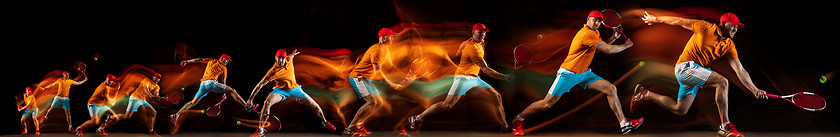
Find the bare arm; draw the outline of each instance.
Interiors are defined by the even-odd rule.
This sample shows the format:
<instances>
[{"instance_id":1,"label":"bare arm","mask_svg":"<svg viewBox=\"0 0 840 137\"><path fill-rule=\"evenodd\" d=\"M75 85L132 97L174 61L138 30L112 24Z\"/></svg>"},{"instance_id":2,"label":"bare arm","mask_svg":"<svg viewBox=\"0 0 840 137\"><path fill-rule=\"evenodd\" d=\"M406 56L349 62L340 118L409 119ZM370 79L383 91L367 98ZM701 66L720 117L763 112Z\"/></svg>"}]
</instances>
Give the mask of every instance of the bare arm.
<instances>
[{"instance_id":1,"label":"bare arm","mask_svg":"<svg viewBox=\"0 0 840 137\"><path fill-rule=\"evenodd\" d=\"M84 80L79 81L76 81L72 84L74 85L78 85L82 84L88 80L88 79L85 75L83 79Z\"/></svg>"},{"instance_id":2,"label":"bare arm","mask_svg":"<svg viewBox=\"0 0 840 137\"><path fill-rule=\"evenodd\" d=\"M761 90L756 87L753 83L749 75L740 62L739 59L729 59L729 61L728 61L730 65L733 69L739 80L744 86L749 91L744 91L752 95L757 98L761 99L765 99L767 98L765 90Z\"/></svg>"},{"instance_id":3,"label":"bare arm","mask_svg":"<svg viewBox=\"0 0 840 137\"><path fill-rule=\"evenodd\" d=\"M54 80L54 82L50 84L45 86L39 87L39 90L44 90L48 88L50 88L56 85L57 85L58 81L57 79L55 82Z\"/></svg>"},{"instance_id":4,"label":"bare arm","mask_svg":"<svg viewBox=\"0 0 840 137\"><path fill-rule=\"evenodd\" d=\"M296 51L298 50L296 49L294 50L290 53L287 55L290 59L290 60L294 58L294 57L300 53L301 52Z\"/></svg>"},{"instance_id":5,"label":"bare arm","mask_svg":"<svg viewBox=\"0 0 840 137\"><path fill-rule=\"evenodd\" d=\"M690 30L694 31L693 30L691 26L693 19L689 19L678 17L666 16L658 17L651 15L646 12L645 13L641 19L646 23L651 26L653 23L662 23L670 25L680 26L684 28Z\"/></svg>"},{"instance_id":6,"label":"bare arm","mask_svg":"<svg viewBox=\"0 0 840 137\"><path fill-rule=\"evenodd\" d=\"M408 84L405 83L410 83L406 81L412 81L417 78L415 77L417 76L411 76L407 77L399 83L395 83L389 79L388 78L382 70L381 67L381 65L377 63L373 63L374 71L375 72L379 74L387 84L396 89L399 90L403 88ZM411 75L410 73L409 75Z\"/></svg>"},{"instance_id":7,"label":"bare arm","mask_svg":"<svg viewBox=\"0 0 840 137\"><path fill-rule=\"evenodd\" d=\"M628 40L624 43L626 44L617 45L613 45L605 43L607 42L602 41L594 45L595 48L604 52L608 54L612 54L620 52L628 48L633 46L633 42L630 40Z\"/></svg>"},{"instance_id":8,"label":"bare arm","mask_svg":"<svg viewBox=\"0 0 840 137\"><path fill-rule=\"evenodd\" d=\"M506 80L509 79L508 75L503 74L496 71L488 66L485 60L480 59L476 59L474 60L481 69L481 73L482 72L490 76L491 77L498 79L502 79Z\"/></svg>"},{"instance_id":9,"label":"bare arm","mask_svg":"<svg viewBox=\"0 0 840 137\"><path fill-rule=\"evenodd\" d=\"M262 78L259 83L255 86L251 93L247 102L253 102L253 100L257 94L258 94L260 89L264 86L270 82L267 78Z\"/></svg>"},{"instance_id":10,"label":"bare arm","mask_svg":"<svg viewBox=\"0 0 840 137\"><path fill-rule=\"evenodd\" d=\"M195 59L185 60L180 63L180 66L184 67L185 66L188 64L195 63L205 63L211 58L193 58Z\"/></svg>"}]
</instances>

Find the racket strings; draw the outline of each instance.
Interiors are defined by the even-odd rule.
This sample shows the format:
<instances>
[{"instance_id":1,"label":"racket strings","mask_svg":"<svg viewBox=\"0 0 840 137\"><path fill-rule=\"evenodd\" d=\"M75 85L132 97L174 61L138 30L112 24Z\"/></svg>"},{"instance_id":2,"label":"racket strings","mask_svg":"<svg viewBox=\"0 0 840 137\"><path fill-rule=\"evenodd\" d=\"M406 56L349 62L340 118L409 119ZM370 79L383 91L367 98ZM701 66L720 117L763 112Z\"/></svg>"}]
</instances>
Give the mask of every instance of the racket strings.
<instances>
[{"instance_id":1,"label":"racket strings","mask_svg":"<svg viewBox=\"0 0 840 137\"><path fill-rule=\"evenodd\" d=\"M804 95L798 95L791 98L791 101L800 106L805 108L816 109L820 109L825 107L826 105L825 100L822 98L818 96L812 95L806 95L802 94Z\"/></svg>"}]
</instances>

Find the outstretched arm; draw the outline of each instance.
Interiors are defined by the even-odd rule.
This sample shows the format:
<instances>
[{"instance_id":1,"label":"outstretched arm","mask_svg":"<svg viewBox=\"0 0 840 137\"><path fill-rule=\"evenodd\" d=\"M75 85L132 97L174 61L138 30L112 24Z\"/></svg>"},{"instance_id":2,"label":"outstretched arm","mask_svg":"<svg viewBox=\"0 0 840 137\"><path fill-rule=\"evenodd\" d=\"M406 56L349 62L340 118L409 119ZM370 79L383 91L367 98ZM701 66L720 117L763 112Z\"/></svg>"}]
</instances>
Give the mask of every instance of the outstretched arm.
<instances>
[{"instance_id":1,"label":"outstretched arm","mask_svg":"<svg viewBox=\"0 0 840 137\"><path fill-rule=\"evenodd\" d=\"M749 91L744 91L752 95L757 98L762 99L767 99L766 92L763 90L758 89L753 83L749 75L740 62L739 59L729 59L729 63L730 65L733 69L739 80L744 86Z\"/></svg>"},{"instance_id":2,"label":"outstretched arm","mask_svg":"<svg viewBox=\"0 0 840 137\"><path fill-rule=\"evenodd\" d=\"M595 48L604 52L608 54L612 54L620 52L628 48L633 46L634 43L630 40L628 40L624 43L626 44L616 45L612 45L607 43L603 41L601 41L594 45Z\"/></svg>"},{"instance_id":3,"label":"outstretched arm","mask_svg":"<svg viewBox=\"0 0 840 137\"><path fill-rule=\"evenodd\" d=\"M271 81L268 80L268 78L262 78L259 83L255 86L250 95L247 101L247 102L252 103L254 98L258 94L260 89Z\"/></svg>"},{"instance_id":4,"label":"outstretched arm","mask_svg":"<svg viewBox=\"0 0 840 137\"><path fill-rule=\"evenodd\" d=\"M493 78L507 80L511 78L507 75L500 73L493 69L489 67L485 60L481 59L476 59L474 60L477 64L475 65L479 65L480 69L481 67L481 72L482 72Z\"/></svg>"},{"instance_id":5,"label":"outstretched arm","mask_svg":"<svg viewBox=\"0 0 840 137\"><path fill-rule=\"evenodd\" d=\"M378 73L386 83L395 89L399 90L404 88L405 87L414 80L415 80L417 76L409 76L404 79L399 82L401 83L395 83L389 79L388 78L382 70L381 67L381 65L377 63L373 63L374 72ZM409 74L407 75L411 75L413 74Z\"/></svg>"},{"instance_id":6,"label":"outstretched arm","mask_svg":"<svg viewBox=\"0 0 840 137\"><path fill-rule=\"evenodd\" d=\"M180 63L181 68L182 67L183 67L187 65L187 64L196 63L205 63L211 58L193 58L195 59L185 60Z\"/></svg>"},{"instance_id":7,"label":"outstretched arm","mask_svg":"<svg viewBox=\"0 0 840 137\"><path fill-rule=\"evenodd\" d=\"M45 86L40 87L39 86L37 90L44 90L48 88L50 88L54 86L56 86L59 81L57 80L55 81L54 82L50 84Z\"/></svg>"},{"instance_id":8,"label":"outstretched arm","mask_svg":"<svg viewBox=\"0 0 840 137\"><path fill-rule=\"evenodd\" d=\"M290 59L290 60L294 58L294 57L300 53L300 52L297 51L297 49L294 49L292 52L287 55Z\"/></svg>"},{"instance_id":9,"label":"outstretched arm","mask_svg":"<svg viewBox=\"0 0 840 137\"><path fill-rule=\"evenodd\" d=\"M74 85L78 85L82 84L88 80L89 79L85 76L83 76L84 78L80 81L76 81L72 84ZM85 75L83 72L82 75Z\"/></svg>"},{"instance_id":10,"label":"outstretched arm","mask_svg":"<svg viewBox=\"0 0 840 137\"><path fill-rule=\"evenodd\" d=\"M645 10L645 14L644 14L641 19L646 23L651 26L653 23L664 23L664 24L680 26L684 28L690 30L694 31L693 30L691 26L693 19L688 19L679 17L665 16L658 17L648 14Z\"/></svg>"}]
</instances>

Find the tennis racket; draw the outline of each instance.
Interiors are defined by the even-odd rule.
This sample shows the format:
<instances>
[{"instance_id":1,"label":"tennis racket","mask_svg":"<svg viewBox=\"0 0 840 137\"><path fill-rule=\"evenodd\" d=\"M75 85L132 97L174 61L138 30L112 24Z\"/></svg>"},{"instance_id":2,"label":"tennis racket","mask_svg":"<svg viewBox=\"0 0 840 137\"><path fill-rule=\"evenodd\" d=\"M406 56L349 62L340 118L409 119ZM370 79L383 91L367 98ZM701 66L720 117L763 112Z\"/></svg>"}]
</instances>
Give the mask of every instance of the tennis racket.
<instances>
[{"instance_id":1,"label":"tennis racket","mask_svg":"<svg viewBox=\"0 0 840 137\"><path fill-rule=\"evenodd\" d=\"M15 98L17 105L18 108L22 108L25 107L25 101L18 96L20 95L16 96L15 97Z\"/></svg>"},{"instance_id":2,"label":"tennis racket","mask_svg":"<svg viewBox=\"0 0 840 137\"><path fill-rule=\"evenodd\" d=\"M205 112L206 115L210 117L215 117L221 114L221 105L225 100L226 99L226 95L223 95L221 100L217 103L212 106L208 107Z\"/></svg>"},{"instance_id":3,"label":"tennis racket","mask_svg":"<svg viewBox=\"0 0 840 137\"><path fill-rule=\"evenodd\" d=\"M816 94L809 92L801 92L793 94L781 96L779 95L771 94L767 94L765 95L769 98L783 99L793 104L797 107L801 108L805 110L815 112L813 111L818 111L822 110L826 107L826 103L824 99L820 96Z\"/></svg>"},{"instance_id":4,"label":"tennis racket","mask_svg":"<svg viewBox=\"0 0 840 137\"><path fill-rule=\"evenodd\" d=\"M621 27L622 21L621 16L615 11L611 9L606 9L602 11L603 17L603 25L604 25L613 29L616 33L620 33L623 38L626 39L627 39L623 32L623 28Z\"/></svg>"},{"instance_id":5,"label":"tennis racket","mask_svg":"<svg viewBox=\"0 0 840 137\"><path fill-rule=\"evenodd\" d=\"M520 44L516 46L513 51L514 61L514 69L517 69L531 64L533 57L533 53L531 49L532 48L530 48L524 44Z\"/></svg>"},{"instance_id":6,"label":"tennis racket","mask_svg":"<svg viewBox=\"0 0 840 137\"><path fill-rule=\"evenodd\" d=\"M256 108L261 104L254 104L254 107L250 108L253 112L257 112L259 114L264 114L268 116L266 123L263 128L267 131L279 131L282 127L282 125L279 119L279 118L272 114L266 113L262 113L260 110L259 112ZM241 124L239 121L237 124ZM267 108L265 109L269 109L271 108ZM259 126L260 125L256 126L259 127Z\"/></svg>"},{"instance_id":7,"label":"tennis racket","mask_svg":"<svg viewBox=\"0 0 840 137\"><path fill-rule=\"evenodd\" d=\"M182 101L183 99L183 94L182 94L178 92L174 92L167 94L167 96L165 97L168 102L172 104L176 104Z\"/></svg>"},{"instance_id":8,"label":"tennis racket","mask_svg":"<svg viewBox=\"0 0 840 137\"><path fill-rule=\"evenodd\" d=\"M83 62L80 61L76 64L75 69L76 69L81 72L84 73L85 73L86 69L86 64Z\"/></svg>"}]
</instances>

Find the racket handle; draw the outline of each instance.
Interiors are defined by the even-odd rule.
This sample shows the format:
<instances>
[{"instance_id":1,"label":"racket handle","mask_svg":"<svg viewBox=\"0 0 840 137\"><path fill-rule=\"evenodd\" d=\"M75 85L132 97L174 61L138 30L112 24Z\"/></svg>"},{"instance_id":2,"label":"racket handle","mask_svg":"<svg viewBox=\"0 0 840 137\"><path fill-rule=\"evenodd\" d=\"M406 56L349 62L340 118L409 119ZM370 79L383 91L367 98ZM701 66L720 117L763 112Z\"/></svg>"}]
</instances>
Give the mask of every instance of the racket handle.
<instances>
[{"instance_id":1,"label":"racket handle","mask_svg":"<svg viewBox=\"0 0 840 137\"><path fill-rule=\"evenodd\" d=\"M782 98L778 95L772 94L766 93L768 94L764 94L769 98Z\"/></svg>"}]
</instances>

